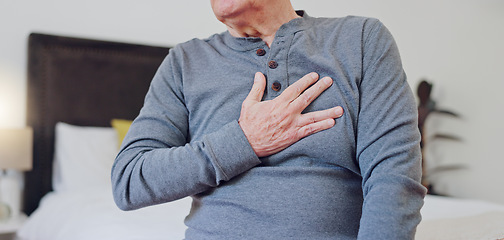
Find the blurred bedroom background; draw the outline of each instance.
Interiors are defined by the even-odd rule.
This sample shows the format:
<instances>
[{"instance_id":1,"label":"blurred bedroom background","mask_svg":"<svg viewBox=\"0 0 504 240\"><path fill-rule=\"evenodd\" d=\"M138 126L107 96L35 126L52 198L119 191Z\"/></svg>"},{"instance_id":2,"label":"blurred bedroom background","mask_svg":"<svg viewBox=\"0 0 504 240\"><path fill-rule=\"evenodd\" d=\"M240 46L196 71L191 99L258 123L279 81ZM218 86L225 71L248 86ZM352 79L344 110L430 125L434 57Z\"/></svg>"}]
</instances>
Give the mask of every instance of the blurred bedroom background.
<instances>
[{"instance_id":1,"label":"blurred bedroom background","mask_svg":"<svg viewBox=\"0 0 504 240\"><path fill-rule=\"evenodd\" d=\"M409 83L415 93L420 80L426 80L433 84L432 97L438 108L448 110L460 114L459 118L435 114L430 115L426 124L428 143L425 150L427 170L446 166L459 165L464 167L454 170L433 172L429 179L437 193L451 196L484 200L504 204L504 180L502 173L504 166L504 156L502 152L504 140L504 101L501 94L504 89L504 1L496 0L431 0L419 1L385 0L380 1L370 0L355 1L349 0L320 0L314 1L292 0L295 9L304 9L309 15L317 17L335 17L349 15L358 15L378 18L390 29L398 44ZM224 31L225 27L214 18L208 0L202 1L147 0L143 1L123 0L89 0L85 1L63 0L1 0L0 8L0 128L25 127L26 95L26 71L27 37L32 32L162 46L171 46L195 38L205 38L214 33ZM437 134L456 136L458 141L431 138Z\"/></svg>"}]
</instances>

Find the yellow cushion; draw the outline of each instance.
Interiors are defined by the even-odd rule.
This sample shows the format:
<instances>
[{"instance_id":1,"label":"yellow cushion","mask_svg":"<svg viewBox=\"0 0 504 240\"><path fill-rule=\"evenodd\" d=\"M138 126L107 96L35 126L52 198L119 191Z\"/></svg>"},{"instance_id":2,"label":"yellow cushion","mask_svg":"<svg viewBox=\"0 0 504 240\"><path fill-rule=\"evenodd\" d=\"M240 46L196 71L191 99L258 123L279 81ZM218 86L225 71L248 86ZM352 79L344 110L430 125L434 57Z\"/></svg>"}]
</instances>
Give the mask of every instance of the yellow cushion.
<instances>
[{"instance_id":1,"label":"yellow cushion","mask_svg":"<svg viewBox=\"0 0 504 240\"><path fill-rule=\"evenodd\" d=\"M119 146L121 145L132 123L132 121L131 120L119 119L112 119L111 122L112 127L117 131L118 138L118 142Z\"/></svg>"}]
</instances>

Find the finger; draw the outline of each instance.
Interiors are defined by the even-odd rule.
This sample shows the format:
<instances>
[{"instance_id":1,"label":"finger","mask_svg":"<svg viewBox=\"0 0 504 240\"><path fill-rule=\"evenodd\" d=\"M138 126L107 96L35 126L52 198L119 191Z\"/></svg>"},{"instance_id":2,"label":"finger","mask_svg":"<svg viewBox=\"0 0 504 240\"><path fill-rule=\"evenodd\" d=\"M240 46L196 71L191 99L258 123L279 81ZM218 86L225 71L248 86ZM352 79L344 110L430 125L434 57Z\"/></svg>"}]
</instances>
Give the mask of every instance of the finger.
<instances>
[{"instance_id":1,"label":"finger","mask_svg":"<svg viewBox=\"0 0 504 240\"><path fill-rule=\"evenodd\" d=\"M334 126L335 124L335 120L331 118L325 120L316 122L305 126L300 128L298 132L298 138L300 139L312 134L328 129Z\"/></svg>"},{"instance_id":2,"label":"finger","mask_svg":"<svg viewBox=\"0 0 504 240\"><path fill-rule=\"evenodd\" d=\"M302 111L303 110L314 100L323 92L332 85L333 80L329 77L325 77L319 81L305 91L298 97L293 101L292 102L291 107L298 110Z\"/></svg>"},{"instance_id":3,"label":"finger","mask_svg":"<svg viewBox=\"0 0 504 240\"><path fill-rule=\"evenodd\" d=\"M314 83L318 80L319 75L317 73L313 72L308 74L307 74L290 86L279 96L279 98L289 102L293 101L295 99L304 91Z\"/></svg>"},{"instance_id":4,"label":"finger","mask_svg":"<svg viewBox=\"0 0 504 240\"><path fill-rule=\"evenodd\" d=\"M333 108L320 111L312 112L307 113L302 115L301 116L298 123L298 126L302 127L310 124L326 120L327 119L335 119L341 117L343 114L343 108L339 106Z\"/></svg>"},{"instance_id":5,"label":"finger","mask_svg":"<svg viewBox=\"0 0 504 240\"><path fill-rule=\"evenodd\" d=\"M251 101L255 101L257 102L261 101L263 96L266 84L266 80L264 75L262 73L258 72L255 74L254 81L254 82L251 90L245 100Z\"/></svg>"}]
</instances>

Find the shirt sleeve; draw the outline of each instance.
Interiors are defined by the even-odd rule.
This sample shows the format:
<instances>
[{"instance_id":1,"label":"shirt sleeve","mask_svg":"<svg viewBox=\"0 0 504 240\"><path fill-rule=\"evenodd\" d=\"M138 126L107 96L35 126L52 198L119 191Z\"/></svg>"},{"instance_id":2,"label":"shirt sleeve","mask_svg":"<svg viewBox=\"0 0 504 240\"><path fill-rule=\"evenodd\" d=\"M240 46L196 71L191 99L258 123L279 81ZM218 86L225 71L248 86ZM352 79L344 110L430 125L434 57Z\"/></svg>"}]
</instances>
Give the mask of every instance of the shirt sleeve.
<instances>
[{"instance_id":1,"label":"shirt sleeve","mask_svg":"<svg viewBox=\"0 0 504 240\"><path fill-rule=\"evenodd\" d=\"M389 31L378 21L371 20L366 23L363 38L363 70L360 85L360 106L358 118L357 143L357 158L362 176L362 184L364 201L358 239L414 239L416 228L421 219L420 211L426 191L420 183L421 173L421 153L419 144L420 138L417 122L417 113L415 99L407 82L396 44Z\"/></svg>"},{"instance_id":2,"label":"shirt sleeve","mask_svg":"<svg viewBox=\"0 0 504 240\"><path fill-rule=\"evenodd\" d=\"M164 60L153 79L139 115L133 122L117 156L113 166L111 175L114 199L119 208L126 210L132 210L147 206L168 202L199 193L217 186L223 181L227 181L260 163L259 159L255 154L246 138L237 121L230 122L217 131L207 135L198 141L190 141L188 113L184 103L182 75L176 70L180 67L175 59L176 53L173 48L168 57Z\"/></svg>"}]
</instances>

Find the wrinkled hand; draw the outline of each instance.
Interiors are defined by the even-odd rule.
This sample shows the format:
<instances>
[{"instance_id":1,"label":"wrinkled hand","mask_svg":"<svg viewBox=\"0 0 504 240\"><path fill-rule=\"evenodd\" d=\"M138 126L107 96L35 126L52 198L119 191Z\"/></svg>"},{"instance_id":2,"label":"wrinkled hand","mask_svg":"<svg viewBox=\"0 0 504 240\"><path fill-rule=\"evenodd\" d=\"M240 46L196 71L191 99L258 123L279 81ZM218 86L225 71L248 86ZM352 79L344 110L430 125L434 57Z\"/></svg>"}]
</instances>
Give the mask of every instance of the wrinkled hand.
<instances>
[{"instance_id":1,"label":"wrinkled hand","mask_svg":"<svg viewBox=\"0 0 504 240\"><path fill-rule=\"evenodd\" d=\"M258 72L255 76L253 86L249 94L243 103L239 120L239 124L252 147L258 157L264 157L277 153L303 138L314 133L330 128L335 124L335 118L341 117L343 113L343 109L339 106L330 109L302 114L303 110L324 91L332 85L332 79L328 77L323 78L318 82L319 75L315 73L311 73L306 75L290 86L279 96L273 100L265 101L261 101L266 85L266 80L263 74Z\"/></svg>"}]
</instances>

